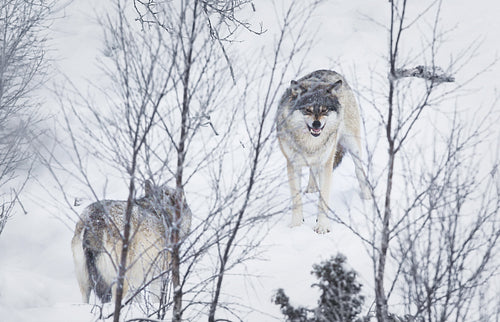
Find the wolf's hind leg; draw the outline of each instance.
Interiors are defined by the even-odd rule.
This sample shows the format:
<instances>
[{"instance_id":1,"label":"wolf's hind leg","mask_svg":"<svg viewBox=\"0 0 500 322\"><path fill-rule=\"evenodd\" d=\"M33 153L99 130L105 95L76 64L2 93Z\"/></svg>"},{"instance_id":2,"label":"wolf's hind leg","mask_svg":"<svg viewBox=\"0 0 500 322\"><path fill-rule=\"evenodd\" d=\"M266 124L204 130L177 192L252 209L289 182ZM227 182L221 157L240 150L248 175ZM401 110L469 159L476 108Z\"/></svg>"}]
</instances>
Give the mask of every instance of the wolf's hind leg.
<instances>
[{"instance_id":1,"label":"wolf's hind leg","mask_svg":"<svg viewBox=\"0 0 500 322\"><path fill-rule=\"evenodd\" d=\"M319 190L318 185L322 185L319 182L319 172L314 172L310 167L309 181L306 193L311 193L318 192ZM344 154L344 148L339 144L337 144L337 146L336 150L334 154L334 157L332 169L334 170L341 162L343 158Z\"/></svg>"},{"instance_id":2,"label":"wolf's hind leg","mask_svg":"<svg viewBox=\"0 0 500 322\"><path fill-rule=\"evenodd\" d=\"M308 193L314 193L319 191L318 187L317 178L314 174L313 170L311 169L310 169L308 185L305 192Z\"/></svg>"},{"instance_id":3,"label":"wolf's hind leg","mask_svg":"<svg viewBox=\"0 0 500 322\"><path fill-rule=\"evenodd\" d=\"M82 298L83 303L89 303L89 300L91 291L91 287L90 278L87 272L85 265L85 263L83 263L83 265L77 268L76 269L76 274L78 283Z\"/></svg>"},{"instance_id":4,"label":"wolf's hind leg","mask_svg":"<svg viewBox=\"0 0 500 322\"><path fill-rule=\"evenodd\" d=\"M89 299L91 291L91 283L89 274L87 268L86 258L85 258L81 236L83 227L83 224L79 224L76 231L71 244L75 269L75 273L78 283L82 298L83 303L89 303Z\"/></svg>"}]
</instances>

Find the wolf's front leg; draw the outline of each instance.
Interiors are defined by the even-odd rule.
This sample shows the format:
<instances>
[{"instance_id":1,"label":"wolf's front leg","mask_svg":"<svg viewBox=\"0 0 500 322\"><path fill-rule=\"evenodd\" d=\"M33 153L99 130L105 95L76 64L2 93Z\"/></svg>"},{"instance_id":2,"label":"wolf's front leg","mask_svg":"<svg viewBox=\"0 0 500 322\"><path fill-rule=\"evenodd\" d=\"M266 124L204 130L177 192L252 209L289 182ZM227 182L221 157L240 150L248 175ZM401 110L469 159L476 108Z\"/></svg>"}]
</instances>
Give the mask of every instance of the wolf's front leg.
<instances>
[{"instance_id":1,"label":"wolf's front leg","mask_svg":"<svg viewBox=\"0 0 500 322\"><path fill-rule=\"evenodd\" d=\"M328 162L320 168L319 175L320 192L319 199L319 204L318 209L319 211L317 219L317 223L314 229L314 231L320 234L328 233L330 230L330 223L327 215L329 207L328 205L330 193L331 180L332 172L332 162Z\"/></svg>"},{"instance_id":2,"label":"wolf's front leg","mask_svg":"<svg viewBox=\"0 0 500 322\"><path fill-rule=\"evenodd\" d=\"M302 199L300 194L301 180L301 167L294 167L289 160L287 163L287 170L290 188L292 199L292 219L290 227L300 226L303 222Z\"/></svg>"}]
</instances>

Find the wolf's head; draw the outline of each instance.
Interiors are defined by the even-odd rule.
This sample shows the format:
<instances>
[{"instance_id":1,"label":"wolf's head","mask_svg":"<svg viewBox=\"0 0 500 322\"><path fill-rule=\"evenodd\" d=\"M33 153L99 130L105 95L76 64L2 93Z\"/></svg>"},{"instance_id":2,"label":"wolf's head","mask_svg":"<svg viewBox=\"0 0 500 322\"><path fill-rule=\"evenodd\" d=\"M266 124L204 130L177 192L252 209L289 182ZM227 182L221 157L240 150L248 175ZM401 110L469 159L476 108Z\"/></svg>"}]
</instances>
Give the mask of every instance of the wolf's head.
<instances>
[{"instance_id":1,"label":"wolf's head","mask_svg":"<svg viewBox=\"0 0 500 322\"><path fill-rule=\"evenodd\" d=\"M327 122L329 117L332 117L332 113L336 116L340 108L340 104L337 97L337 91L342 87L342 80L339 80L332 84L319 83L314 86L302 84L295 81L291 81L291 94L294 99L293 109L301 112L304 118L305 123L309 131L314 137L318 137L321 133Z\"/></svg>"},{"instance_id":2,"label":"wolf's head","mask_svg":"<svg viewBox=\"0 0 500 322\"><path fill-rule=\"evenodd\" d=\"M186 235L190 229L192 213L187 203L186 198L183 192L181 192L180 196L176 193L175 189L171 188L165 184L158 186L154 185L150 180L146 180L145 185L145 193L144 200L153 208L156 213L165 218L167 223L174 223L175 214L178 210L182 213L180 220L181 235Z\"/></svg>"}]
</instances>

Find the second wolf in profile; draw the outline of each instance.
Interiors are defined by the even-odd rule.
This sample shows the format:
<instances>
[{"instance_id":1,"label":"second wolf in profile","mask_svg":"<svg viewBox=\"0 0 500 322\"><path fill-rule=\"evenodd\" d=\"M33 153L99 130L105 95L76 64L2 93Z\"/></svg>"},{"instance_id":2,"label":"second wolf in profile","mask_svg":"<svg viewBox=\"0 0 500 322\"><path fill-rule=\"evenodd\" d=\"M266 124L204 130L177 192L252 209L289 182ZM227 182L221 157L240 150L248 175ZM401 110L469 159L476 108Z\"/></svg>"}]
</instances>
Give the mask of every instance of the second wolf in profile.
<instances>
[{"instance_id":1,"label":"second wolf in profile","mask_svg":"<svg viewBox=\"0 0 500 322\"><path fill-rule=\"evenodd\" d=\"M291 226L301 225L303 221L302 206L302 201L300 193L302 168L307 166L310 170L307 192L320 191L319 211L315 231L319 233L325 233L329 231L329 223L326 215L328 208L332 171L340 162L345 152L349 153L353 159L362 197L369 198L370 192L362 166L361 153L360 121L359 110L353 92L343 77L334 71L326 70L317 70L297 80L292 82L281 98L278 109L277 118L277 130L279 145L287 161L287 169L290 188L293 200L292 221Z\"/></svg>"}]
</instances>

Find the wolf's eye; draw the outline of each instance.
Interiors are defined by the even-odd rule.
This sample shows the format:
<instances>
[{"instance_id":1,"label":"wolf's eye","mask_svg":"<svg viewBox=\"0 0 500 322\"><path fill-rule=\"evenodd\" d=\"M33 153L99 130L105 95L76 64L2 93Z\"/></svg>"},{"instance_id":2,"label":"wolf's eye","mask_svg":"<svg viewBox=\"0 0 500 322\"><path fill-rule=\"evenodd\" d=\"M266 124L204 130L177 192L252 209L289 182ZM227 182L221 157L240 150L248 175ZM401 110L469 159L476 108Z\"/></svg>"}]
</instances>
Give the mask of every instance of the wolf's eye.
<instances>
[{"instance_id":1,"label":"wolf's eye","mask_svg":"<svg viewBox=\"0 0 500 322\"><path fill-rule=\"evenodd\" d=\"M313 113L313 112L312 108L306 108L302 110L302 113L305 115L312 115Z\"/></svg>"}]
</instances>

